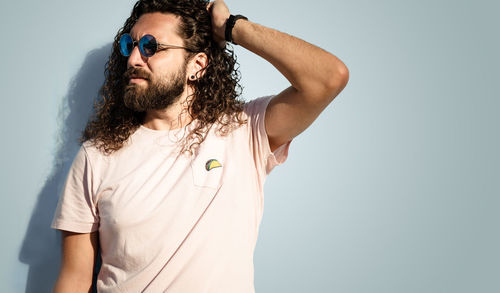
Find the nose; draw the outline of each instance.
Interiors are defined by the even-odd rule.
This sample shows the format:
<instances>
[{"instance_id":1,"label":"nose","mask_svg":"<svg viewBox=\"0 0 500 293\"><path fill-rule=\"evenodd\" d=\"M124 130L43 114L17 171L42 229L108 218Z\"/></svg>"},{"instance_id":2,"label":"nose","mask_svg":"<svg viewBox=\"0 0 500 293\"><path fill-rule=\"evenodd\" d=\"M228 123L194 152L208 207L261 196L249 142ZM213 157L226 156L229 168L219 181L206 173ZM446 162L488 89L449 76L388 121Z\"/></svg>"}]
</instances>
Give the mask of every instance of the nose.
<instances>
[{"instance_id":1,"label":"nose","mask_svg":"<svg viewBox=\"0 0 500 293\"><path fill-rule=\"evenodd\" d=\"M134 67L143 67L146 65L147 57L142 56L142 54L140 54L139 47L137 46L135 46L132 51L127 61L127 68Z\"/></svg>"}]
</instances>

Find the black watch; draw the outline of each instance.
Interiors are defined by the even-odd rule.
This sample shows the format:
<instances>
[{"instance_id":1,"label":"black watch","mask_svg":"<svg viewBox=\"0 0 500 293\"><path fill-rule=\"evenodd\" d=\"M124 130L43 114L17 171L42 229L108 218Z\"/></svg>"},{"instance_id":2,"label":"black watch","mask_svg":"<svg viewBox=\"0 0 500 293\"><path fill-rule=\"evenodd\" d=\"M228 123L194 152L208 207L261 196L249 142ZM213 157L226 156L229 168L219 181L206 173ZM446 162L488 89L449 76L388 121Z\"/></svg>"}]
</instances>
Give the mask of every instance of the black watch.
<instances>
[{"instance_id":1,"label":"black watch","mask_svg":"<svg viewBox=\"0 0 500 293\"><path fill-rule=\"evenodd\" d=\"M244 16L240 15L232 15L232 13L228 19L227 18L225 29L225 40L234 44L237 45L232 39L232 30L237 20L242 19L248 20L248 18Z\"/></svg>"}]
</instances>

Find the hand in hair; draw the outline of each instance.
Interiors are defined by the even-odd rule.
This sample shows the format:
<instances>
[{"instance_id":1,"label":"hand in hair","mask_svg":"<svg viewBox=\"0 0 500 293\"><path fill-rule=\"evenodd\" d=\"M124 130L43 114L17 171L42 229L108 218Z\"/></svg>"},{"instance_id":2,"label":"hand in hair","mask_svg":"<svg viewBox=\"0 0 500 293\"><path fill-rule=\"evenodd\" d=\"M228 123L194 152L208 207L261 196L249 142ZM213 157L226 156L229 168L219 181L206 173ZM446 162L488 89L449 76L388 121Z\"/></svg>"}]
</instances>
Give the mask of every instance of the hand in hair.
<instances>
[{"instance_id":1,"label":"hand in hair","mask_svg":"<svg viewBox=\"0 0 500 293\"><path fill-rule=\"evenodd\" d=\"M207 6L207 10L211 17L213 36L214 39L218 44L221 48L224 48L226 44L225 37L225 28L226 22L230 15L229 9L223 0L217 0L210 2Z\"/></svg>"}]
</instances>

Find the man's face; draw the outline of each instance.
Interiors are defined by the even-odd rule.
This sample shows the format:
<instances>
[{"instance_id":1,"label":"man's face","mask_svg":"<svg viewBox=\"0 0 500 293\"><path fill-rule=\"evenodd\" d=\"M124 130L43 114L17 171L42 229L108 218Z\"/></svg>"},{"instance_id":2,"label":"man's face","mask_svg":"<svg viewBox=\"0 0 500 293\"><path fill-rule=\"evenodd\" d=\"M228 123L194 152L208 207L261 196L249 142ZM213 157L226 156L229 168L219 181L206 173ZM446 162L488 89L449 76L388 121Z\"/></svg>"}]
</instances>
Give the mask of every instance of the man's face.
<instances>
[{"instance_id":1,"label":"man's face","mask_svg":"<svg viewBox=\"0 0 500 293\"><path fill-rule=\"evenodd\" d=\"M127 66L127 70L125 74L126 82L124 98L124 102L127 107L133 110L143 112L143 111L164 109L178 100L185 90L187 80L186 69L186 51L182 49L171 49L159 51L151 57L145 57L141 55L137 46L136 46L128 58ZM143 36L147 34L153 35L157 40L158 43L183 46L183 41L176 31L178 24L180 20L172 14L154 13L149 13L141 16L130 32L133 39L137 41Z\"/></svg>"}]
</instances>

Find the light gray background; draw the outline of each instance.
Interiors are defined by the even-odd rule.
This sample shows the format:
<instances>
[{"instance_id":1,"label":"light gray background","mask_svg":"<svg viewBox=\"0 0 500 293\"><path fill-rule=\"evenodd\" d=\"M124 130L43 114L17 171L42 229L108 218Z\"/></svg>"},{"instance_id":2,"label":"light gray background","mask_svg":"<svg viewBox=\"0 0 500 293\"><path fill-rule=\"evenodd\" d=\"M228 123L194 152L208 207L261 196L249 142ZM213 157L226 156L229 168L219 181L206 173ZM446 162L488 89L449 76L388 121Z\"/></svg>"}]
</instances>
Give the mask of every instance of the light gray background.
<instances>
[{"instance_id":1,"label":"light gray background","mask_svg":"<svg viewBox=\"0 0 500 293\"><path fill-rule=\"evenodd\" d=\"M350 83L308 130L292 141L288 162L273 171L266 183L265 211L255 255L255 283L257 292L500 292L499 178L500 150L499 126L500 6L499 1L321 1L240 1L227 1L232 12L248 16L251 20L292 34L330 51L342 60L350 70ZM2 225L0 292L49 292L58 271L60 258L58 234L49 227L60 189L77 148L75 141L86 121L98 88L103 80L103 68L113 37L128 16L134 1L2 1L0 5L0 59L2 147L1 153ZM269 63L237 46L245 99L277 93L289 84Z\"/></svg>"}]
</instances>

